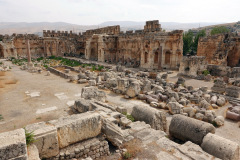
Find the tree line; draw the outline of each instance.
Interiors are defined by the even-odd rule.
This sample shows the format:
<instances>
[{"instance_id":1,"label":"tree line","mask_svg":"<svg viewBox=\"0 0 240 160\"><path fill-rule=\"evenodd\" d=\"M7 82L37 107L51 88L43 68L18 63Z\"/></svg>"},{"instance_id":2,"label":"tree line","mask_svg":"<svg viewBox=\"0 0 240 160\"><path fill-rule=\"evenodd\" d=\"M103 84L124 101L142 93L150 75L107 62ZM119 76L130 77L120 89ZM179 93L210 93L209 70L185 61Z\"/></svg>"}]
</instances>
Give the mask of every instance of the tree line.
<instances>
[{"instance_id":1,"label":"tree line","mask_svg":"<svg viewBox=\"0 0 240 160\"><path fill-rule=\"evenodd\" d=\"M188 54L192 55L196 55L197 54L198 42L200 37L205 37L206 35L206 30L205 29L198 31L198 32L195 36L192 30L189 30L183 34L183 54L184 56ZM223 26L216 26L211 30L210 35L222 34L230 32L230 31L227 27Z\"/></svg>"}]
</instances>

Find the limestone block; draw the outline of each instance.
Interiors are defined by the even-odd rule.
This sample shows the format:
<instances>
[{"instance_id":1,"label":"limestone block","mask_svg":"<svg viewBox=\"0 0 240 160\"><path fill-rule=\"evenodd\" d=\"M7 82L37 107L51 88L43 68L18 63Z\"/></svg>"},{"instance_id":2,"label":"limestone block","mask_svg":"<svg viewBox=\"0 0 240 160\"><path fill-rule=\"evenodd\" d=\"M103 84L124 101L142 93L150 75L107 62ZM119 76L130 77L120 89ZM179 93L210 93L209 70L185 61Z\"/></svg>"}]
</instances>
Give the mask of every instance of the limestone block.
<instances>
[{"instance_id":1,"label":"limestone block","mask_svg":"<svg viewBox=\"0 0 240 160\"><path fill-rule=\"evenodd\" d=\"M148 106L134 106L131 115L133 116L136 121L143 121L148 124L153 128L157 130L167 131L166 130L166 113L150 107Z\"/></svg>"},{"instance_id":2,"label":"limestone block","mask_svg":"<svg viewBox=\"0 0 240 160\"><path fill-rule=\"evenodd\" d=\"M37 148L34 144L30 144L32 145L28 146L27 151L28 149L28 160L40 160L39 155L39 153Z\"/></svg>"},{"instance_id":3,"label":"limestone block","mask_svg":"<svg viewBox=\"0 0 240 160\"><path fill-rule=\"evenodd\" d=\"M178 102L169 102L167 105L169 110L171 114L180 114L181 106Z\"/></svg>"},{"instance_id":4,"label":"limestone block","mask_svg":"<svg viewBox=\"0 0 240 160\"><path fill-rule=\"evenodd\" d=\"M138 82L132 82L129 86L127 90L126 91L126 95L127 95L131 98L132 98L136 96L140 93L141 90L140 85Z\"/></svg>"},{"instance_id":5,"label":"limestone block","mask_svg":"<svg viewBox=\"0 0 240 160\"><path fill-rule=\"evenodd\" d=\"M124 135L120 127L119 127L115 124L108 120L104 120L103 122L102 131L106 136L109 141L114 145L120 147L122 144L124 140Z\"/></svg>"},{"instance_id":6,"label":"limestone block","mask_svg":"<svg viewBox=\"0 0 240 160\"><path fill-rule=\"evenodd\" d=\"M49 125L44 122L41 122L32 124L26 126L26 129L31 132L33 131L33 132L35 136L33 137L37 140L34 143L38 149L38 151L41 159L42 158L49 158L55 156L59 153L59 146L56 127Z\"/></svg>"},{"instance_id":7,"label":"limestone block","mask_svg":"<svg viewBox=\"0 0 240 160\"><path fill-rule=\"evenodd\" d=\"M212 96L211 99L210 103L211 101L211 104L216 104L217 100L217 96Z\"/></svg>"},{"instance_id":8,"label":"limestone block","mask_svg":"<svg viewBox=\"0 0 240 160\"><path fill-rule=\"evenodd\" d=\"M92 86L90 87L83 87L82 90L81 97L86 99L90 99L92 98L100 101L105 102L106 98L106 93L103 91L101 91L96 88Z\"/></svg>"},{"instance_id":9,"label":"limestone block","mask_svg":"<svg viewBox=\"0 0 240 160\"><path fill-rule=\"evenodd\" d=\"M91 102L93 102L92 100L84 99L85 98L81 98L77 100L76 100L73 107L75 107L73 108L79 112L79 113L83 113L85 112L94 110L94 108L91 104L90 106Z\"/></svg>"},{"instance_id":10,"label":"limestone block","mask_svg":"<svg viewBox=\"0 0 240 160\"><path fill-rule=\"evenodd\" d=\"M13 159L27 160L28 159L27 152L27 147L26 142L25 133L24 129L17 129L17 130L1 133L0 134L0 159L4 160Z\"/></svg>"},{"instance_id":11,"label":"limestone block","mask_svg":"<svg viewBox=\"0 0 240 160\"><path fill-rule=\"evenodd\" d=\"M129 80L125 78L121 79L118 79L117 82L118 86L118 90L119 90L123 93L125 93L126 90L129 85Z\"/></svg>"},{"instance_id":12,"label":"limestone block","mask_svg":"<svg viewBox=\"0 0 240 160\"><path fill-rule=\"evenodd\" d=\"M235 98L239 98L240 94L240 90L239 87L235 86L228 86L226 89L226 96L234 97Z\"/></svg>"},{"instance_id":13,"label":"limestone block","mask_svg":"<svg viewBox=\"0 0 240 160\"><path fill-rule=\"evenodd\" d=\"M89 86L96 86L96 80L89 80L88 82Z\"/></svg>"},{"instance_id":14,"label":"limestone block","mask_svg":"<svg viewBox=\"0 0 240 160\"><path fill-rule=\"evenodd\" d=\"M209 108L210 110L211 105L204 99L200 101L199 106L200 108L204 108L208 110Z\"/></svg>"},{"instance_id":15,"label":"limestone block","mask_svg":"<svg viewBox=\"0 0 240 160\"><path fill-rule=\"evenodd\" d=\"M226 116L226 118L237 121L240 121L240 115L236 113L229 111L227 111Z\"/></svg>"},{"instance_id":16,"label":"limestone block","mask_svg":"<svg viewBox=\"0 0 240 160\"><path fill-rule=\"evenodd\" d=\"M94 137L100 134L101 132L102 123L100 115L96 113L92 113L86 112L86 113L59 118L58 120L53 120L48 122L53 125L57 128L57 129L59 144L60 148L63 148L69 145L77 142L83 140Z\"/></svg>"},{"instance_id":17,"label":"limestone block","mask_svg":"<svg viewBox=\"0 0 240 160\"><path fill-rule=\"evenodd\" d=\"M198 120L181 115L174 115L172 119L169 127L169 131L170 135L174 137L183 141L187 141L189 140L193 142L193 143L200 144L202 143L202 140L206 134L211 133L215 133L215 127L211 124Z\"/></svg>"},{"instance_id":18,"label":"limestone block","mask_svg":"<svg viewBox=\"0 0 240 160\"><path fill-rule=\"evenodd\" d=\"M220 126L224 125L224 117L222 116L217 116L214 120L214 122L218 125L216 126Z\"/></svg>"},{"instance_id":19,"label":"limestone block","mask_svg":"<svg viewBox=\"0 0 240 160\"><path fill-rule=\"evenodd\" d=\"M201 146L203 149L203 150L212 155L222 159L225 160L239 160L239 145L236 143L224 138L214 134L208 133L204 138L202 143Z\"/></svg>"},{"instance_id":20,"label":"limestone block","mask_svg":"<svg viewBox=\"0 0 240 160\"><path fill-rule=\"evenodd\" d=\"M219 98L216 103L218 106L223 107L221 106L225 105L226 101L224 97L219 97Z\"/></svg>"},{"instance_id":21,"label":"limestone block","mask_svg":"<svg viewBox=\"0 0 240 160\"><path fill-rule=\"evenodd\" d=\"M201 160L199 159L206 160L221 160L217 158L216 158L213 156L209 154L204 151L203 150L200 146L193 143L189 141L185 143L184 144L179 146L178 149L179 151L188 157L189 157L194 160Z\"/></svg>"}]
</instances>

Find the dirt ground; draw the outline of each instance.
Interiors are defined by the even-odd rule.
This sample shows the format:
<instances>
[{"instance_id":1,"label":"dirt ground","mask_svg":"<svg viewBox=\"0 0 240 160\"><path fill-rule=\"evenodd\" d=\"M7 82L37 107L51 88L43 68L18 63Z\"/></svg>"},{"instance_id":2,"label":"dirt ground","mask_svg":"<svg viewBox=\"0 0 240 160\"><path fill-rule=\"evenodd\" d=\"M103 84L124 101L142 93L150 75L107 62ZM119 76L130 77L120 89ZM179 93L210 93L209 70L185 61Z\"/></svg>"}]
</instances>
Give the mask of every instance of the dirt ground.
<instances>
[{"instance_id":1,"label":"dirt ground","mask_svg":"<svg viewBox=\"0 0 240 160\"><path fill-rule=\"evenodd\" d=\"M20 67L13 65L9 62L4 62L11 65L12 67L11 71L0 73L0 113L4 119L0 121L0 133L11 130L23 127L29 124L37 122L46 121L59 118L59 117L68 115L70 110L69 106L73 105L74 101L80 97L81 89L86 84L79 84L71 83L67 80L53 74L46 76L46 70L41 74L35 73L31 73L21 70ZM216 134L236 142L240 145L240 140L239 136L240 130L237 123L229 120L225 120L225 125L216 129ZM107 99L108 103L115 105L125 106L131 114L132 107L136 105L148 105L145 103L136 99L125 99L122 95L118 95L110 91L105 91L107 94ZM191 79L187 79L185 84L190 85L196 88L203 86L207 86L210 89L213 84L212 82L207 82ZM224 116L227 106L217 109L215 114ZM169 81L176 82L177 80L177 73L175 72L169 76ZM172 116L168 114L167 119L169 125Z\"/></svg>"}]
</instances>

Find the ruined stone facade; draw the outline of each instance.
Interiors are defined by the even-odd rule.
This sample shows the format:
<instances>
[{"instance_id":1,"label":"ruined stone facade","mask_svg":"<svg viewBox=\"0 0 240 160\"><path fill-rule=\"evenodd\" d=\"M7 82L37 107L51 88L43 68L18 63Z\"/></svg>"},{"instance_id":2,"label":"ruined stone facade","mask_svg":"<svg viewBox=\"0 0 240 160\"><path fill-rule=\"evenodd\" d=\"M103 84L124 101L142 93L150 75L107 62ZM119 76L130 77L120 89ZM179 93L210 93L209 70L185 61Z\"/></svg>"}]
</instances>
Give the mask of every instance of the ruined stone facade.
<instances>
[{"instance_id":1,"label":"ruined stone facade","mask_svg":"<svg viewBox=\"0 0 240 160\"><path fill-rule=\"evenodd\" d=\"M197 54L199 56L205 56L209 64L221 65L226 66L235 67L240 66L240 36L239 36L235 34L218 34L220 35L209 36L202 38L199 39Z\"/></svg>"},{"instance_id":2,"label":"ruined stone facade","mask_svg":"<svg viewBox=\"0 0 240 160\"><path fill-rule=\"evenodd\" d=\"M147 21L144 30L128 31L125 33L114 34L110 35L106 34L95 34L90 37L86 42L85 58L87 59L101 61L99 62L119 63L126 66L147 68L156 69L168 68L174 69L178 68L178 66L182 57L182 49L183 45L182 36L183 31L179 30L174 31L165 33L161 31L160 24L156 21ZM97 32L96 30L92 32Z\"/></svg>"},{"instance_id":3,"label":"ruined stone facade","mask_svg":"<svg viewBox=\"0 0 240 160\"><path fill-rule=\"evenodd\" d=\"M183 51L182 30L177 30L170 32L163 32L158 20L153 21L147 21L144 30L128 31L124 33L120 31L120 26L111 26L87 31L81 34L76 34L71 31L70 32L64 31L63 32L46 30L43 31L43 37L39 37L35 35L24 35L20 34L18 35L14 34L11 36L3 36L0 42L0 57L27 57L27 40L29 39L32 57L60 56L64 56L66 54L72 54L80 56L85 56L86 59L94 60L102 62L117 63L131 67L138 67L156 69L160 69L164 68L171 69L177 69L179 66Z\"/></svg>"}]
</instances>

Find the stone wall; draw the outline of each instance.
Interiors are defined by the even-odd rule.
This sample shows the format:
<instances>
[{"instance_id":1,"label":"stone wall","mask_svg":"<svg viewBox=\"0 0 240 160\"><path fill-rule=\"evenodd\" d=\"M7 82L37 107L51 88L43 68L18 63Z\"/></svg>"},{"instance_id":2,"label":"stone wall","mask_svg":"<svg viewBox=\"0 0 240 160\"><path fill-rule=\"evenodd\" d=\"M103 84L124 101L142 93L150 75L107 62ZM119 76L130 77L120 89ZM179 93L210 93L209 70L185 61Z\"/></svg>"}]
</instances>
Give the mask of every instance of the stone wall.
<instances>
[{"instance_id":1,"label":"stone wall","mask_svg":"<svg viewBox=\"0 0 240 160\"><path fill-rule=\"evenodd\" d=\"M199 71L203 71L207 69L207 62L205 61L205 57L197 56L192 56L188 57L183 57L181 62L180 64L179 73L187 76L195 76L193 77L197 76Z\"/></svg>"},{"instance_id":2,"label":"stone wall","mask_svg":"<svg viewBox=\"0 0 240 160\"><path fill-rule=\"evenodd\" d=\"M92 30L88 30L82 34L75 34L71 30L69 34L67 31L43 31L43 37L39 37L35 35L24 35L20 34L18 35L14 34L11 36L4 36L2 42L0 42L0 57L8 57L15 56L26 57L26 41L30 40L30 50L33 57L60 56L68 55L70 56L85 57L86 59L111 63L120 63L123 65L130 67L139 67L153 69L178 69L181 60L183 49L183 42L182 38L183 34L183 30L177 30L170 32L163 32L157 19L154 21L147 21L144 30L131 31L125 32L127 33L120 32L120 26L111 26Z\"/></svg>"},{"instance_id":3,"label":"stone wall","mask_svg":"<svg viewBox=\"0 0 240 160\"><path fill-rule=\"evenodd\" d=\"M221 34L217 35L204 37L199 39L197 54L199 56L205 56L209 64L221 65L226 66L234 67L239 66L240 54L240 36L238 36L234 34Z\"/></svg>"},{"instance_id":4,"label":"stone wall","mask_svg":"<svg viewBox=\"0 0 240 160\"><path fill-rule=\"evenodd\" d=\"M60 154L54 157L49 158L49 160L54 159L60 159L58 160L64 159L83 158L91 157L93 159L97 159L103 156L105 156L110 155L108 142L104 140L102 141L96 138L93 138L76 144L70 148L67 148L60 150Z\"/></svg>"},{"instance_id":5,"label":"stone wall","mask_svg":"<svg viewBox=\"0 0 240 160\"><path fill-rule=\"evenodd\" d=\"M120 32L120 26L118 25L114 26L109 26L97 29L89 30L88 30L82 34L86 36L91 36L95 34L103 34L114 35L118 35Z\"/></svg>"},{"instance_id":6,"label":"stone wall","mask_svg":"<svg viewBox=\"0 0 240 160\"><path fill-rule=\"evenodd\" d=\"M178 69L182 55L183 44L182 37L182 31L176 30L177 31L167 32L167 33L159 31L157 32L130 32L116 36L103 34L99 35L94 35L86 41L86 46L85 55L86 59L100 61L100 62L119 63L126 66L131 67L138 67L156 69L160 69L164 68L171 69Z\"/></svg>"}]
</instances>

